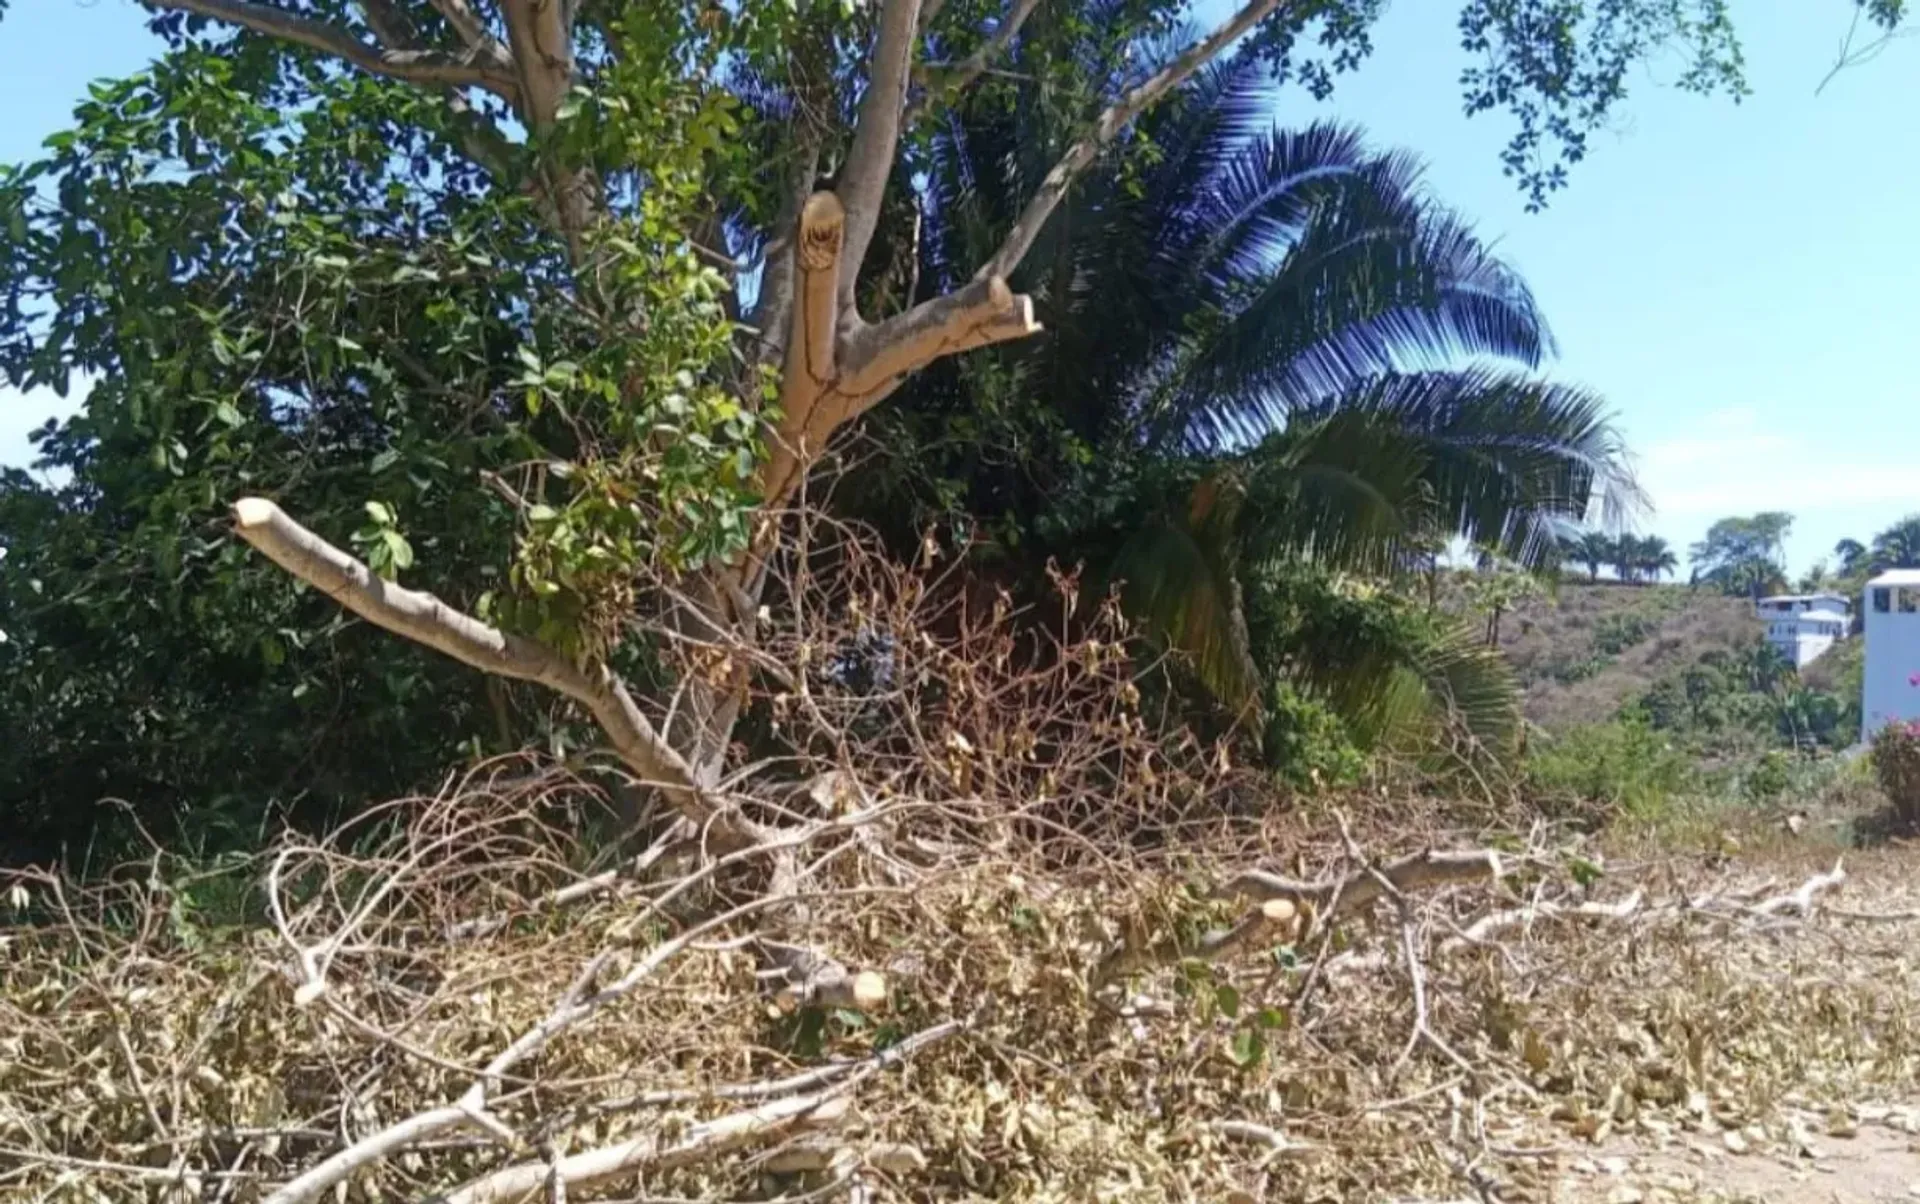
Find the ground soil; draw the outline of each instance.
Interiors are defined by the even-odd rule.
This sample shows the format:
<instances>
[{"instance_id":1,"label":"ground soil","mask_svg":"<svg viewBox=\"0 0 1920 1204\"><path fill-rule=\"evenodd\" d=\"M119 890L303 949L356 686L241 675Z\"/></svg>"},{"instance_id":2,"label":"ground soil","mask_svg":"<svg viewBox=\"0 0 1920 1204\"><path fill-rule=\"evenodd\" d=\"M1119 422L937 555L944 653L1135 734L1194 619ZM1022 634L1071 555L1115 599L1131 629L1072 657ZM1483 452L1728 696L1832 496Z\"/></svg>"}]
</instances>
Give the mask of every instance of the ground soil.
<instances>
[{"instance_id":1,"label":"ground soil","mask_svg":"<svg viewBox=\"0 0 1920 1204\"><path fill-rule=\"evenodd\" d=\"M1786 1107L1764 1124L1743 1131L1616 1135L1596 1143L1568 1142L1562 1133L1549 1163L1547 1199L1556 1204L1883 1204L1895 1201L1920 1202L1920 1099L1860 1100L1839 1108ZM1903 840L1873 851L1849 853L1849 880L1833 907L1851 915L1879 917L1848 928L1870 928L1881 941L1898 931L1913 943L1909 963L1920 961L1920 846ZM1757 859L1794 874L1828 854L1825 849L1777 847L1760 851Z\"/></svg>"}]
</instances>

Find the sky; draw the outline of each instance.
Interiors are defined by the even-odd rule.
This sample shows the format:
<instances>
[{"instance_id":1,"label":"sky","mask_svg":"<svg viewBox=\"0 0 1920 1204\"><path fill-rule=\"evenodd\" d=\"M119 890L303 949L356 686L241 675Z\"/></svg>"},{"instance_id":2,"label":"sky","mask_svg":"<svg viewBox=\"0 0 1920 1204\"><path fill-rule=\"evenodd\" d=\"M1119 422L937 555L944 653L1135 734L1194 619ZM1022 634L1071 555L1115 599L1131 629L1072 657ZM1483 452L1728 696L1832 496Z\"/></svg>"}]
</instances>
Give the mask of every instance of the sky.
<instances>
[{"instance_id":1,"label":"sky","mask_svg":"<svg viewBox=\"0 0 1920 1204\"><path fill-rule=\"evenodd\" d=\"M1662 85L1678 72L1665 64L1640 73L1614 127L1592 139L1588 156L1544 213L1530 214L1497 157L1510 131L1501 115L1463 116L1455 0L1398 0L1375 32L1375 55L1323 105L1299 96L1276 115L1288 123L1334 116L1362 125L1375 145L1418 152L1435 195L1469 218L1530 283L1562 350L1552 374L1599 391L1615 413L1654 509L1639 526L1684 549L1720 516L1784 509L1797 517L1786 551L1796 573L1822 558L1841 537L1864 539L1920 506L1920 415L1913 376L1920 245L1911 217L1920 196L1920 40L1895 44L1876 60L1841 72L1815 94L1836 59L1851 7L1845 0L1743 0L1734 4L1754 94L1743 102L1691 96ZM64 127L89 80L136 71L157 49L133 0L15 0L0 28L0 162L32 158L44 137ZM0 387L0 463L28 463L27 432L78 402L45 394L23 396Z\"/></svg>"}]
</instances>

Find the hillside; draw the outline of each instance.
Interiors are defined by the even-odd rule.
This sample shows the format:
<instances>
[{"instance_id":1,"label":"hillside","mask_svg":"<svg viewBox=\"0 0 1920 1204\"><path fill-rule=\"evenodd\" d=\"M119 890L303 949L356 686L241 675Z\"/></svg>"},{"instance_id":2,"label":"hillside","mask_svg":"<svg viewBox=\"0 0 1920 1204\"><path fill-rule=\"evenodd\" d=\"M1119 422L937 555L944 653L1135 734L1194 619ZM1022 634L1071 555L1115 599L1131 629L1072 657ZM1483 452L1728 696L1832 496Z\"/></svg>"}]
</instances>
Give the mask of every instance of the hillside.
<instances>
[{"instance_id":1,"label":"hillside","mask_svg":"<svg viewBox=\"0 0 1920 1204\"><path fill-rule=\"evenodd\" d=\"M1549 729L1607 719L1622 705L1644 694L1659 678L1710 651L1750 645L1763 631L1746 600L1676 585L1633 586L1614 583L1565 582L1554 596L1527 601L1502 622L1501 643L1524 685L1527 718Z\"/></svg>"}]
</instances>

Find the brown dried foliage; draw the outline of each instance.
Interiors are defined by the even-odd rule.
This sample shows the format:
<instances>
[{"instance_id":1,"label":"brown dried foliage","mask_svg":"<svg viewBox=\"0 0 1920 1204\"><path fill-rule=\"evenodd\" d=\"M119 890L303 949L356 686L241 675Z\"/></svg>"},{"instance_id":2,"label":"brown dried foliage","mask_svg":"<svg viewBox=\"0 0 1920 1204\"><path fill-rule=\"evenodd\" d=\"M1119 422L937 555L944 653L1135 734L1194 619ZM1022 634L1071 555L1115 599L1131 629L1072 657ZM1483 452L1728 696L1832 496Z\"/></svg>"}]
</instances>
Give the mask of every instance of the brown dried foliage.
<instances>
[{"instance_id":1,"label":"brown dried foliage","mask_svg":"<svg viewBox=\"0 0 1920 1204\"><path fill-rule=\"evenodd\" d=\"M319 842L286 837L249 868L263 922L213 934L188 926L168 863L88 889L47 875L7 882L34 915L0 937L0 1194L23 1200L803 1199L1087 1201L1347 1200L1496 1190L1518 1200L1543 1182L1542 1134L1589 1136L1648 1120L1707 1127L1753 1113L1792 1087L1842 1095L1913 1087L1916 1052L1911 973L1875 959L1899 948L1897 924L1869 925L1840 958L1813 920L1833 880L1781 891L1672 877L1650 884L1667 904L1569 880L1542 829L1508 835L1497 882L1414 893L1381 881L1373 856L1451 844L1411 810L1350 832L1256 810L1257 784L1209 749L1140 715L1133 674L1109 614L1076 627L1072 580L1048 621L866 555L848 532L820 528L779 569L781 625L753 650L682 647L725 680L760 680L731 786L777 827L780 849L718 852L643 825L637 854L611 868L576 840L583 815L605 805L596 787L531 758L489 762L456 775L434 796L391 803ZM769 944L886 976L889 998L865 1010L794 1005L764 978ZM1319 879L1321 912L1248 927L1223 885L1254 866ZM892 636L893 674L871 689L849 690L824 668L862 629ZM727 656L755 657L755 674L733 674ZM798 869L767 879L775 851ZM1367 906L1337 904L1366 882Z\"/></svg>"}]
</instances>

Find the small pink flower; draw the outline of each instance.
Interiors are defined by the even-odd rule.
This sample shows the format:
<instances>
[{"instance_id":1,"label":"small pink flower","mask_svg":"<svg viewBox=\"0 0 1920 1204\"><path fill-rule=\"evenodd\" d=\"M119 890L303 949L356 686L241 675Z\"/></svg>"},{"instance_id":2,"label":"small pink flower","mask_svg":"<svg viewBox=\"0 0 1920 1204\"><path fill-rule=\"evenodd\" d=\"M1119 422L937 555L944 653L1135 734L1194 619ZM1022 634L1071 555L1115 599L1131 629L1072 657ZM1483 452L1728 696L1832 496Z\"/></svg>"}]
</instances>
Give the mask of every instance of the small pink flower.
<instances>
[{"instance_id":1,"label":"small pink flower","mask_svg":"<svg viewBox=\"0 0 1920 1204\"><path fill-rule=\"evenodd\" d=\"M1909 686L1920 687L1920 672L1909 675Z\"/></svg>"}]
</instances>

